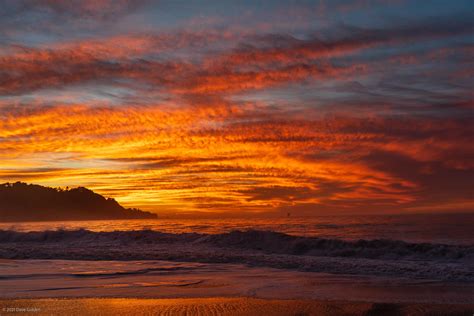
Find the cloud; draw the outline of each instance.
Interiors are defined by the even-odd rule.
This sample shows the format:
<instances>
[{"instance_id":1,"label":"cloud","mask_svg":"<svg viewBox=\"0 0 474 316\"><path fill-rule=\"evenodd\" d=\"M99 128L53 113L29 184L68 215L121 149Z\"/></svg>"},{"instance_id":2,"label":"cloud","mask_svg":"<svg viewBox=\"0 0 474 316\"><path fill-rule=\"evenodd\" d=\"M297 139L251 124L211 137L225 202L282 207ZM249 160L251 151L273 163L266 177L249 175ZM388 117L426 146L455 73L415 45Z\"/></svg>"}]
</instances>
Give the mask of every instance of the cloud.
<instances>
[{"instance_id":1,"label":"cloud","mask_svg":"<svg viewBox=\"0 0 474 316\"><path fill-rule=\"evenodd\" d=\"M53 15L56 19L60 17L64 18L83 19L116 19L125 14L128 14L148 1L136 0L73 0L69 1L45 0L23 0L13 1L7 0L2 3L1 8L5 16L20 16L33 13L49 15Z\"/></svg>"},{"instance_id":2,"label":"cloud","mask_svg":"<svg viewBox=\"0 0 474 316\"><path fill-rule=\"evenodd\" d=\"M165 52L185 48L195 49L219 40L229 40L226 35L218 35L214 32L194 33L181 32L156 34L141 34L115 37L102 40L81 41L58 45L49 49L38 48L16 47L16 52L1 57L2 80L0 82L0 93L5 95L26 93L40 89L48 89L89 82L100 82L115 85L124 84L123 79L153 86L159 86L170 93L191 94L235 93L241 91L259 89L311 79L327 79L345 77L355 73L361 74L367 72L365 64L337 65L327 59L354 53L374 46L468 34L472 27L471 23L463 19L455 21L448 19L434 21L428 20L396 28L378 29L366 29L344 26L338 38L324 40L316 37L302 40L290 36L270 35L240 45L245 47L203 56L202 60L192 61L162 57Z\"/></svg>"},{"instance_id":3,"label":"cloud","mask_svg":"<svg viewBox=\"0 0 474 316\"><path fill-rule=\"evenodd\" d=\"M68 32L47 41L10 41L0 46L0 181L19 179L50 185L83 185L115 198L125 205L142 207L147 210L226 211L324 210L344 210L356 212L397 209L419 209L438 204L455 205L468 197L474 158L471 143L472 96L468 64L472 46L466 37L472 32L472 23L466 16L399 20L396 24L367 24L363 27L335 23L314 29L315 25L290 32L273 29L208 28L211 24L183 31L183 27L137 29L126 18L115 31L110 26L95 34ZM0 21L28 28L34 14L47 25L56 27L64 21L81 24L85 21L102 24L115 23L144 4L127 1L62 2L52 1L21 1L7 5L16 20Z\"/></svg>"},{"instance_id":4,"label":"cloud","mask_svg":"<svg viewBox=\"0 0 474 316\"><path fill-rule=\"evenodd\" d=\"M292 119L289 113L284 121L273 118L269 111L265 121L238 122L244 118L240 113L227 113L223 116L211 118L204 110L147 107L93 108L81 106L57 107L14 112L0 121L1 158L28 158L31 163L37 162L40 167L33 169L16 168L3 171L2 178L6 180L21 176L23 180L63 182L67 180L87 184L100 192L117 192L119 201L121 195L125 204L134 198L148 208L148 196L161 193L151 200L169 205L179 205L180 201L185 201L187 210L211 207L214 197L220 197L214 208L223 207L236 210L240 208L267 210L302 203L358 209L367 201L375 205L412 205L414 200L430 203L434 198L432 180L456 181L462 188L466 185L465 170L472 170L469 146L469 130L465 129L463 121L455 120L378 118L370 120L351 117L324 117L301 120ZM51 161L61 162L65 169L41 169L41 155L49 152L64 153ZM460 196L467 193L459 189Z\"/></svg>"}]
</instances>

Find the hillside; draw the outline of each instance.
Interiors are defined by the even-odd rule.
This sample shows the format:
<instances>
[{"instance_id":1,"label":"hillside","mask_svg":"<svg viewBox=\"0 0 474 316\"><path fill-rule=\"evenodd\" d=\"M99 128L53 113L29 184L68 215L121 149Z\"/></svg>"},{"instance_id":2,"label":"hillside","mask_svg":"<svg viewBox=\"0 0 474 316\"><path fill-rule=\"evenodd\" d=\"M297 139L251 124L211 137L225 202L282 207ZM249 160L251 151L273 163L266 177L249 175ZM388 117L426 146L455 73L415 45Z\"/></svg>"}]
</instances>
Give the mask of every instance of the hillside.
<instances>
[{"instance_id":1,"label":"hillside","mask_svg":"<svg viewBox=\"0 0 474 316\"><path fill-rule=\"evenodd\" d=\"M0 184L0 222L19 221L40 221L63 220L85 220L108 219L132 219L157 218L156 214L135 209L125 208L112 198L106 198L84 187L80 187L66 190L19 182Z\"/></svg>"}]
</instances>

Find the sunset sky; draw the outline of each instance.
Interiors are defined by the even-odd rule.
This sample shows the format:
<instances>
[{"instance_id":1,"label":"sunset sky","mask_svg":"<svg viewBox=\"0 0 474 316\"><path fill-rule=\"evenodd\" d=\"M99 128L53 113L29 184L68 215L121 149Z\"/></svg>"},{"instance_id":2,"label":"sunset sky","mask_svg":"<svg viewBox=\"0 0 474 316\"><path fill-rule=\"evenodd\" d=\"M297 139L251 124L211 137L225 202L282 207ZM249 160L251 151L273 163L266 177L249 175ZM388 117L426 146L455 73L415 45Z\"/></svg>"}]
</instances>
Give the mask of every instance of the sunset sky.
<instances>
[{"instance_id":1,"label":"sunset sky","mask_svg":"<svg viewBox=\"0 0 474 316\"><path fill-rule=\"evenodd\" d=\"M314 214L473 211L474 157L473 99L474 5L472 1L245 1L181 1L109 0L59 1L50 0L0 0L0 183L20 181L58 187L84 186L127 205L159 213L207 212L233 214L267 212L306 215Z\"/></svg>"}]
</instances>

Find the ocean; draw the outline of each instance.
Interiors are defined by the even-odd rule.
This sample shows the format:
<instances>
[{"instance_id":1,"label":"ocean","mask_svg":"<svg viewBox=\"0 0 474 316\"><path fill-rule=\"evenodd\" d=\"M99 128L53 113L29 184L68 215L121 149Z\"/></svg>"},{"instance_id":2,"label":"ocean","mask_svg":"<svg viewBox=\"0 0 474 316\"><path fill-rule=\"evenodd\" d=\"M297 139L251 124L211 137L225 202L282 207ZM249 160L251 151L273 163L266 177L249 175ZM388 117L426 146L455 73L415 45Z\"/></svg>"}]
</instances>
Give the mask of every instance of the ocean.
<instances>
[{"instance_id":1,"label":"ocean","mask_svg":"<svg viewBox=\"0 0 474 316\"><path fill-rule=\"evenodd\" d=\"M220 219L160 219L154 220L0 223L0 299L35 298L96 297L147 298L245 297L271 299L314 299L364 302L399 303L474 304L474 214L339 216Z\"/></svg>"},{"instance_id":2,"label":"ocean","mask_svg":"<svg viewBox=\"0 0 474 316\"><path fill-rule=\"evenodd\" d=\"M162 218L151 220L114 220L37 222L7 223L0 223L0 230L11 230L21 232L55 230L72 230L83 229L96 232L105 231L130 231L151 230L166 233L191 233L214 234L224 233L236 230L254 230L280 232L294 236L315 237L346 240L369 240L378 239L397 240L418 243L437 243L455 245L474 245L474 213L465 213L463 214L417 214L395 215L350 215L328 216L264 218L249 217L221 219L174 219Z\"/></svg>"}]
</instances>

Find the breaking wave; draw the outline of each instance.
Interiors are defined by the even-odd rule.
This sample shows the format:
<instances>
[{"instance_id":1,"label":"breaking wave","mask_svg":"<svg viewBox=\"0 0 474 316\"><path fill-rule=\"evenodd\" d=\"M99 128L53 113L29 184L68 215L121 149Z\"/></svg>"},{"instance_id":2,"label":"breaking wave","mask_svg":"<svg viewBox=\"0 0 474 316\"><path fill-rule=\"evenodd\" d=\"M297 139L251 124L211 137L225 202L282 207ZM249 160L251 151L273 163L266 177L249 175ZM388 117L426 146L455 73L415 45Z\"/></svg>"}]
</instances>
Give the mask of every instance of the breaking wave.
<instances>
[{"instance_id":1,"label":"breaking wave","mask_svg":"<svg viewBox=\"0 0 474 316\"><path fill-rule=\"evenodd\" d=\"M96 232L81 229L79 230L63 230L28 232L20 232L8 230L0 230L0 244L9 243L84 243L97 244L115 242L122 245L131 243L138 244L164 244L175 245L180 244L207 245L215 247L256 251L261 253L329 257L347 257L377 259L437 260L452 260L461 261L474 259L474 246L437 244L427 243L411 243L402 241L381 239L373 240L346 241L344 240L294 236L276 232L252 230L244 231L233 231L228 233L216 234L183 233L175 234L149 230L129 231Z\"/></svg>"}]
</instances>

